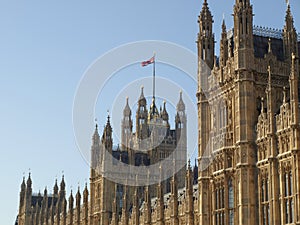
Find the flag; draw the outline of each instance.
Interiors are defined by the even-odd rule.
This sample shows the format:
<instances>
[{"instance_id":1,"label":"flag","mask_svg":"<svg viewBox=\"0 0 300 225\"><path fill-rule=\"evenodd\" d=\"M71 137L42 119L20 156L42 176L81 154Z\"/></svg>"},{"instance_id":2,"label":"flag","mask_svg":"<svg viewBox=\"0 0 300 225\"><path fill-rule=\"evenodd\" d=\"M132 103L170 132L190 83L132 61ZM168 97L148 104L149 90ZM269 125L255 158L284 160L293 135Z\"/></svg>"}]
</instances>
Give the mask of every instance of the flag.
<instances>
[{"instance_id":1,"label":"flag","mask_svg":"<svg viewBox=\"0 0 300 225\"><path fill-rule=\"evenodd\" d=\"M153 57L146 61L141 62L141 66L143 67L148 65L154 63L155 59L155 56L153 56Z\"/></svg>"}]
</instances>

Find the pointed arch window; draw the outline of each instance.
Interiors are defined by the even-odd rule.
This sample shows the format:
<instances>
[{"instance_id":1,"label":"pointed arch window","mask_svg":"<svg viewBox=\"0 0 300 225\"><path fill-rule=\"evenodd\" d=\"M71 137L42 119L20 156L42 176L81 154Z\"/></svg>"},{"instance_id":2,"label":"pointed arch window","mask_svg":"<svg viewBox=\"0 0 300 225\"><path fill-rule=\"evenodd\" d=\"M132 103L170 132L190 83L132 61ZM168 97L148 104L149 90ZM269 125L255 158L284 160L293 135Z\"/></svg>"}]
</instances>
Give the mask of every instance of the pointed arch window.
<instances>
[{"instance_id":1,"label":"pointed arch window","mask_svg":"<svg viewBox=\"0 0 300 225\"><path fill-rule=\"evenodd\" d=\"M224 185L220 183L221 184L218 184L216 189L215 190L215 224L218 225L224 225L225 223L225 212L224 195Z\"/></svg>"},{"instance_id":2,"label":"pointed arch window","mask_svg":"<svg viewBox=\"0 0 300 225\"><path fill-rule=\"evenodd\" d=\"M262 224L265 225L269 225L270 223L270 211L269 194L269 182L268 175L266 175L261 179L260 192L261 192L260 196L260 200L262 219Z\"/></svg>"},{"instance_id":3,"label":"pointed arch window","mask_svg":"<svg viewBox=\"0 0 300 225\"><path fill-rule=\"evenodd\" d=\"M229 212L228 210L229 218L229 225L234 225L234 191L232 181L232 179L229 179L228 184L228 206Z\"/></svg>"},{"instance_id":4,"label":"pointed arch window","mask_svg":"<svg viewBox=\"0 0 300 225\"><path fill-rule=\"evenodd\" d=\"M283 178L284 180L284 201L284 205L285 221L287 224L292 223L293 223L294 219L294 203L293 194L294 196L293 189L293 175L291 170L287 170L289 171L285 171Z\"/></svg>"}]
</instances>

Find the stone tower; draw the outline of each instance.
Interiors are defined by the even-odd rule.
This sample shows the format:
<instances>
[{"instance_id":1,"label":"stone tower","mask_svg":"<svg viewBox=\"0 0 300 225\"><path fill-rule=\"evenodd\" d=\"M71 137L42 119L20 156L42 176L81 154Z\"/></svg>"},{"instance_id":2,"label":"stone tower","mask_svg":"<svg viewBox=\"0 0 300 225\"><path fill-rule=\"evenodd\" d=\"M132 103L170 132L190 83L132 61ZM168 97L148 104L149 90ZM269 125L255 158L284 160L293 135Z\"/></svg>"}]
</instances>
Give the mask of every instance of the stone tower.
<instances>
[{"instance_id":1,"label":"stone tower","mask_svg":"<svg viewBox=\"0 0 300 225\"><path fill-rule=\"evenodd\" d=\"M296 213L298 201L294 191L295 185L295 177L299 177L298 170L291 173L291 168L295 168L291 163L294 159L294 165L299 164L298 153L298 134L299 130L298 91L299 63L297 59L299 41L293 23L290 6L288 6L285 19L286 23L283 32L253 26L253 10L250 0L236 0L233 13L234 28L228 31L223 20L220 47L220 58L212 67L210 61L203 57L203 47L199 48L199 44L204 39L203 26L199 27L198 41L199 61L197 99L198 97L199 152L199 168L198 187L200 204L198 211L200 224L276 224L297 223ZM206 0L200 13L200 24L203 24L203 11L208 9ZM284 130L291 128L288 140L283 137ZM289 103L287 93L282 94L284 88L289 86Z\"/></svg>"},{"instance_id":2,"label":"stone tower","mask_svg":"<svg viewBox=\"0 0 300 225\"><path fill-rule=\"evenodd\" d=\"M98 132L98 128L97 124L93 137L93 141L91 151L91 157L92 155L91 164L96 167L91 167L90 184L90 218L91 224L101 224L106 225L110 219L112 211L112 206L114 195L112 191L114 187L114 183L105 177L105 164L108 163L109 158L106 157L112 153L113 142L112 137L112 128L110 122L110 118L108 115L106 125L105 125L101 141Z\"/></svg>"}]
</instances>

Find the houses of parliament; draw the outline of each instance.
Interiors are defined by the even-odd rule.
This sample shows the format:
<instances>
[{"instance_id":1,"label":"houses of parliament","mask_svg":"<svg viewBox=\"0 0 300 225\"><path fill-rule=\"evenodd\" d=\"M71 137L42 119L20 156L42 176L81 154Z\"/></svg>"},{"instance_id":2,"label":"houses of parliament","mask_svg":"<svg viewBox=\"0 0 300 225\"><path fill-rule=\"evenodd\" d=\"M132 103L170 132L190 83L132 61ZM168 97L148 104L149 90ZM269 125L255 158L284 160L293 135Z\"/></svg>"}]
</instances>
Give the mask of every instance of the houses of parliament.
<instances>
[{"instance_id":1,"label":"houses of parliament","mask_svg":"<svg viewBox=\"0 0 300 225\"><path fill-rule=\"evenodd\" d=\"M195 92L197 98L198 116L198 160L193 169L189 160L183 168L171 174L169 178L150 185L138 186L116 183L106 177L101 169L107 161L103 154L111 155L112 165L116 162L137 166L146 166L160 163L176 151L178 159L186 163L188 114L185 109L184 99L180 93L175 116L175 128L171 129L166 104L158 111L154 96L148 112L147 102L141 89L135 121L135 131L133 127L132 113L127 100L123 111L122 130L122 144L115 148L112 139L112 130L109 116L101 138L96 127L92 138L90 184L81 192L66 194L64 176L59 186L56 182L52 193L33 194L31 178L23 179L20 192L19 211L16 224L21 225L175 225L183 224L196 225L267 225L300 224L300 132L299 101L299 61L300 39L295 29L291 6L287 5L284 28L280 30L253 25L253 7L250 0L235 0L233 11L234 28L228 30L223 20L219 56L215 56L215 37L213 31L213 16L209 8L208 1L204 0L198 19L199 31L197 38L198 60L198 88ZM151 134L154 130L161 139L161 143L153 149L144 149L139 140L151 140ZM160 170L160 174L148 174L157 177L168 172ZM125 171L120 171L121 176L125 175Z\"/></svg>"}]
</instances>

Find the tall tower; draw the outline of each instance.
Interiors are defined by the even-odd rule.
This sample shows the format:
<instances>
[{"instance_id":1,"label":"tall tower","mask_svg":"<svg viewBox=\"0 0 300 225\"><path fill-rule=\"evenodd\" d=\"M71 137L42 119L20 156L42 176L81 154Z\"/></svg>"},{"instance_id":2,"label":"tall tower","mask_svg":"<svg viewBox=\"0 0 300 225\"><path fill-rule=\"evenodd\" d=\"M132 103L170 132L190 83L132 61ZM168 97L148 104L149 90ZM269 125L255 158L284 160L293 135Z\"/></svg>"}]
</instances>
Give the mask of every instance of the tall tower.
<instances>
[{"instance_id":1,"label":"tall tower","mask_svg":"<svg viewBox=\"0 0 300 225\"><path fill-rule=\"evenodd\" d=\"M213 31L212 32L213 26L213 17L209 9L207 1L208 0L204 0L203 6L199 16L198 22L199 24L199 30L197 43L198 47L198 57L206 63L210 69L212 69L214 64L214 45L215 43Z\"/></svg>"},{"instance_id":2,"label":"tall tower","mask_svg":"<svg viewBox=\"0 0 300 225\"><path fill-rule=\"evenodd\" d=\"M208 161L208 156L204 155L205 150L208 143L210 131L210 114L208 100L205 94L208 89L208 76L210 75L210 71L213 67L214 51L214 36L212 33L212 27L213 21L211 13L208 8L207 0L204 0L203 6L198 20L199 26L199 30L197 43L198 49L198 88L197 92L198 120L198 164L203 165L199 163ZM199 223L202 225L206 224L210 224L211 218L209 214L211 210L209 202L210 202L210 196L208 191L210 182L209 175L209 171L207 168L204 170L199 165L198 177L199 202L200 202L198 211L199 213ZM203 60L206 64L205 66Z\"/></svg>"},{"instance_id":3,"label":"tall tower","mask_svg":"<svg viewBox=\"0 0 300 225\"><path fill-rule=\"evenodd\" d=\"M256 114L255 95L254 77L252 69L254 57L253 42L253 20L252 5L250 4L250 0L236 0L234 8L234 40L235 44L234 51L234 58L235 68L237 76L235 88L235 110L234 114L235 122L235 143L236 149L234 154L236 171L235 180L231 180L232 190L236 197L234 206L236 214L233 216L239 223L244 225L257 224L257 209L256 211L257 197L256 188L256 159L255 136L254 128L256 123L255 112Z\"/></svg>"},{"instance_id":4,"label":"tall tower","mask_svg":"<svg viewBox=\"0 0 300 225\"><path fill-rule=\"evenodd\" d=\"M175 153L176 155L177 165L183 166L177 175L180 179L177 179L178 184L176 184L180 187L184 186L185 168L186 163L187 153L187 119L185 111L185 104L182 98L182 91L180 91L179 101L178 102L176 108L177 114L176 112L175 121L176 142L176 148Z\"/></svg>"},{"instance_id":5,"label":"tall tower","mask_svg":"<svg viewBox=\"0 0 300 225\"><path fill-rule=\"evenodd\" d=\"M121 135L122 148L120 148L124 150L129 148L127 147L130 147L130 140L132 136L132 129L133 125L132 124L132 120L131 116L132 114L131 110L129 106L128 97L126 99L126 103L125 107L123 111L123 115L121 131L122 132Z\"/></svg>"},{"instance_id":6,"label":"tall tower","mask_svg":"<svg viewBox=\"0 0 300 225\"><path fill-rule=\"evenodd\" d=\"M250 0L236 0L234 8L234 50L235 68L238 69L242 68L245 69L250 69L253 64L254 57L253 42L253 14L252 5L250 4Z\"/></svg>"}]
</instances>

